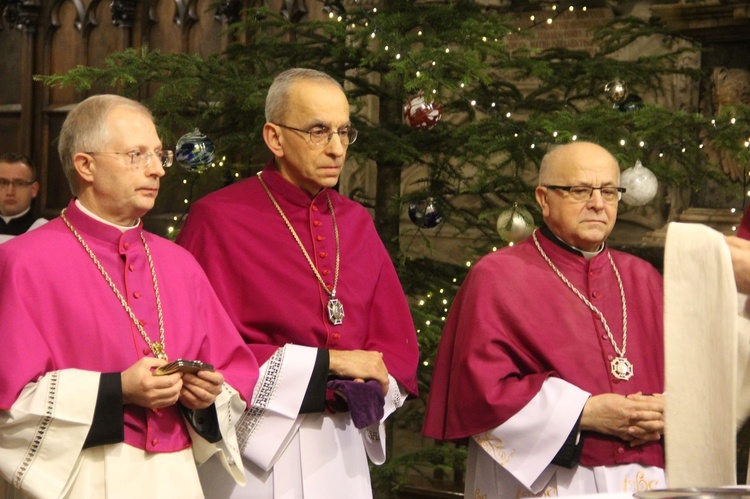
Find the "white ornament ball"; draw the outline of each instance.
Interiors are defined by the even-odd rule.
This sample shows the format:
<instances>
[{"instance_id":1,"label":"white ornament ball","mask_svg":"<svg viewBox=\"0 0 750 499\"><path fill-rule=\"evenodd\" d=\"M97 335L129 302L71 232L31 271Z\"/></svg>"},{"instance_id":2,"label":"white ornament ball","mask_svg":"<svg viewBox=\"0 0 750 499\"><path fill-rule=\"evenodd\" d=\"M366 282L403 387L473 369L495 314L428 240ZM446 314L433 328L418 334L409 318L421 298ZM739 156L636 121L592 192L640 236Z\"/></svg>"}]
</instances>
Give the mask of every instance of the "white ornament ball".
<instances>
[{"instance_id":1,"label":"white ornament ball","mask_svg":"<svg viewBox=\"0 0 750 499\"><path fill-rule=\"evenodd\" d=\"M514 206L500 213L498 217L496 227L499 234L505 241L516 243L526 238L533 232L535 224L532 215L526 208L520 207Z\"/></svg>"},{"instance_id":2,"label":"white ornament ball","mask_svg":"<svg viewBox=\"0 0 750 499\"><path fill-rule=\"evenodd\" d=\"M622 197L623 202L632 206L642 206L650 202L656 196L658 185L658 180L653 172L643 166L639 159L634 166L622 172L620 179L620 186L626 188L626 191Z\"/></svg>"}]
</instances>

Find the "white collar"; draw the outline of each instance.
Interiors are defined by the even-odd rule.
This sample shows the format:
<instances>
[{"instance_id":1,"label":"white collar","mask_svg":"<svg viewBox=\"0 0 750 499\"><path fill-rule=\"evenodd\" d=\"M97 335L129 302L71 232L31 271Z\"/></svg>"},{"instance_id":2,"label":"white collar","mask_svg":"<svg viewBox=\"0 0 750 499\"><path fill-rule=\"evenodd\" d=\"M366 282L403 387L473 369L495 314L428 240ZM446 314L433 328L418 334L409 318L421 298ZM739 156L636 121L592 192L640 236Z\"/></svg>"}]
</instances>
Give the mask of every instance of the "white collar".
<instances>
[{"instance_id":1,"label":"white collar","mask_svg":"<svg viewBox=\"0 0 750 499\"><path fill-rule=\"evenodd\" d=\"M89 210L82 204L78 198L76 198L75 201L76 206L85 214L91 218L109 226L116 228L124 233L126 231L134 229L138 227L140 223L140 219L136 219L134 226L124 226L112 223L100 217Z\"/></svg>"},{"instance_id":2,"label":"white collar","mask_svg":"<svg viewBox=\"0 0 750 499\"><path fill-rule=\"evenodd\" d=\"M0 219L1 217L7 225L11 220L19 218L25 215L30 211L30 207L29 207L21 213L16 215L10 216L6 216L0 215Z\"/></svg>"}]
</instances>

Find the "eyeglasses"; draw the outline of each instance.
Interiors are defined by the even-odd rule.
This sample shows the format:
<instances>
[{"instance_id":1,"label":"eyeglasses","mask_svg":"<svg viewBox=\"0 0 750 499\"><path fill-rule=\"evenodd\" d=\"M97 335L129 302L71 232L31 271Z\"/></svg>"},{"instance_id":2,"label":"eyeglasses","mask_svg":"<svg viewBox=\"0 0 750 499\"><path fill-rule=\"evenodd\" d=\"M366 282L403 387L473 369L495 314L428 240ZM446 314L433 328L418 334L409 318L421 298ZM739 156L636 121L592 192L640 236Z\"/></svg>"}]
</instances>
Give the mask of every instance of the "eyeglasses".
<instances>
[{"instance_id":1,"label":"eyeglasses","mask_svg":"<svg viewBox=\"0 0 750 499\"><path fill-rule=\"evenodd\" d=\"M20 179L15 179L11 180L3 178L0 178L0 189L8 189L11 185L15 190L28 187L34 184L34 181L28 181Z\"/></svg>"},{"instance_id":2,"label":"eyeglasses","mask_svg":"<svg viewBox=\"0 0 750 499\"><path fill-rule=\"evenodd\" d=\"M338 135L342 144L343 145L347 146L355 142L358 136L358 131L354 128L347 126L335 131L323 126L315 126L308 130L301 129L288 126L278 123L273 123L274 125L291 130L308 134L310 138L310 142L315 145L326 145L330 142L334 134Z\"/></svg>"},{"instance_id":3,"label":"eyeglasses","mask_svg":"<svg viewBox=\"0 0 750 499\"><path fill-rule=\"evenodd\" d=\"M153 157L157 157L160 161L163 168L167 168L171 167L174 161L174 152L170 150L165 150L157 152L153 151L152 152L144 153L138 150L132 150L134 151L122 152L86 152L86 154L92 155L103 154L126 155L130 157L130 164L138 169L145 168L150 162Z\"/></svg>"},{"instance_id":4,"label":"eyeglasses","mask_svg":"<svg viewBox=\"0 0 750 499\"><path fill-rule=\"evenodd\" d=\"M625 187L603 186L597 187L580 185L574 186L544 185L547 189L559 190L568 192L571 198L576 201L586 201L591 198L595 190L599 190L604 201L610 203L618 202L622 198L622 194L627 191Z\"/></svg>"}]
</instances>

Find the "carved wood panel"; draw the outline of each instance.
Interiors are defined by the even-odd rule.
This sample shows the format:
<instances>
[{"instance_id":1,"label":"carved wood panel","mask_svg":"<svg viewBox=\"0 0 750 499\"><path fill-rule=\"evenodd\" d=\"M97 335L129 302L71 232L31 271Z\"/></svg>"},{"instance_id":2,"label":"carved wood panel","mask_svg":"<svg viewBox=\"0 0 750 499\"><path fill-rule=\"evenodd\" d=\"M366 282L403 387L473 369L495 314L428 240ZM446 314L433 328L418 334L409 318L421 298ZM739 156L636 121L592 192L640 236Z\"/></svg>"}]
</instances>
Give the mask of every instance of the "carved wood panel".
<instances>
[{"instance_id":1,"label":"carved wood panel","mask_svg":"<svg viewBox=\"0 0 750 499\"><path fill-rule=\"evenodd\" d=\"M57 157L57 138L61 124L70 108L88 95L113 89L94 88L83 95L70 88L50 88L33 81L33 75L63 73L79 65L101 65L109 54L131 47L138 49L144 46L166 53L185 52L207 56L223 49L228 42L222 33L228 22L237 22L241 8L248 6L251 0L0 0L0 54L0 71L4 79L0 89L0 150L22 152L31 156L40 167L41 190L36 209L52 216L68 202L70 194Z\"/></svg>"}]
</instances>

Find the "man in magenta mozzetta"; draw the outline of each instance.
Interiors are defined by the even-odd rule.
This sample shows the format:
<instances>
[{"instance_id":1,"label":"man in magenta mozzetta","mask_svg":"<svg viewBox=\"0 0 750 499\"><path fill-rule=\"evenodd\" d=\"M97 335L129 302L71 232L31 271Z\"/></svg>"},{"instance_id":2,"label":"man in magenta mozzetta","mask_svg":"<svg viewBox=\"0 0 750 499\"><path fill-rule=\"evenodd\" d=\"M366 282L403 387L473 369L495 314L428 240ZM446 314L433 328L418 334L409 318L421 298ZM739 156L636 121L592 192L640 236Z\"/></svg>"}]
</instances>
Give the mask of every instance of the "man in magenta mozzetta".
<instances>
[{"instance_id":1,"label":"man in magenta mozzetta","mask_svg":"<svg viewBox=\"0 0 750 499\"><path fill-rule=\"evenodd\" d=\"M633 256L610 249L605 242L614 225L621 193L618 162L607 150L593 143L576 142L551 150L542 161L536 195L546 226L520 243L483 257L471 270L452 305L439 346L423 431L426 436L441 440L469 439L465 497L510 498L534 496L632 492L664 487L663 418L663 301L661 276L650 264Z\"/></svg>"},{"instance_id":2,"label":"man in magenta mozzetta","mask_svg":"<svg viewBox=\"0 0 750 499\"><path fill-rule=\"evenodd\" d=\"M334 191L350 144L357 139L357 131L351 127L348 101L339 82L322 72L306 69L291 69L278 75L268 91L263 137L274 157L259 175L212 193L193 205L177 241L197 257L241 333L261 364L261 375L251 407L237 427L249 486L242 490L215 478L211 460L201 470L207 497L367 498L372 496L367 459L379 465L385 458L384 419L402 404L408 395L416 393L417 341L408 306L391 261L365 208Z\"/></svg>"},{"instance_id":3,"label":"man in magenta mozzetta","mask_svg":"<svg viewBox=\"0 0 750 499\"><path fill-rule=\"evenodd\" d=\"M84 100L69 113L62 127L59 143L60 158L75 197L59 217L24 236L0 245L0 343L0 497L203 497L196 465L214 455L240 483L245 475L234 465L239 459L234 426L251 396L259 369L194 258L178 245L144 231L141 219L153 206L165 168L171 165L171 151L163 150L149 110L137 102L114 95L97 95ZM154 369L181 358L213 364L215 371L155 375ZM225 471L224 480L234 481Z\"/></svg>"}]
</instances>

